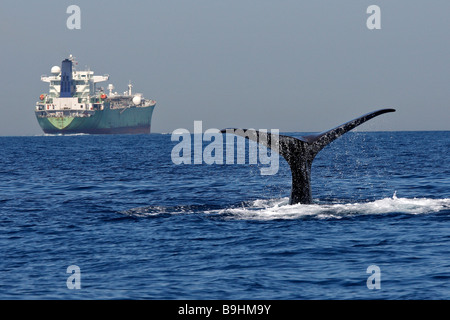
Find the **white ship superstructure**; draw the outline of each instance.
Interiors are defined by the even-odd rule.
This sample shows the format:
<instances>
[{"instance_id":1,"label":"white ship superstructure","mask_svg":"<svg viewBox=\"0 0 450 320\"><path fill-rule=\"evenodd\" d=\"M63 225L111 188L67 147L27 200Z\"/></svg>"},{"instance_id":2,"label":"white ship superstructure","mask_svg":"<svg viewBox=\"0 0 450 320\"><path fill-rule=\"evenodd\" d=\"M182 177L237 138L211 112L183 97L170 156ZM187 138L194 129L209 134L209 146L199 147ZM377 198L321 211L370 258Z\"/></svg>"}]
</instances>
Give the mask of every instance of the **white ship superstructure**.
<instances>
[{"instance_id":1,"label":"white ship superstructure","mask_svg":"<svg viewBox=\"0 0 450 320\"><path fill-rule=\"evenodd\" d=\"M136 93L133 94L131 90L132 86L130 82L128 89L122 96L112 91L115 87L109 83L109 95L107 95L102 87L97 88L96 84L110 80L108 75L99 76L94 74L92 70L78 71L72 66L76 63L73 56L71 54L69 58L63 61L63 70L57 66L51 67L51 76L45 75L41 76L41 81L49 83L49 93L40 95L40 100L36 104L36 111L39 117L60 117L64 116L81 117L86 117L91 116L96 110L103 110L105 106L105 102L109 102L109 104L112 108L145 107L151 106L156 101L143 99L142 94ZM65 68L65 62L69 65Z\"/></svg>"}]
</instances>

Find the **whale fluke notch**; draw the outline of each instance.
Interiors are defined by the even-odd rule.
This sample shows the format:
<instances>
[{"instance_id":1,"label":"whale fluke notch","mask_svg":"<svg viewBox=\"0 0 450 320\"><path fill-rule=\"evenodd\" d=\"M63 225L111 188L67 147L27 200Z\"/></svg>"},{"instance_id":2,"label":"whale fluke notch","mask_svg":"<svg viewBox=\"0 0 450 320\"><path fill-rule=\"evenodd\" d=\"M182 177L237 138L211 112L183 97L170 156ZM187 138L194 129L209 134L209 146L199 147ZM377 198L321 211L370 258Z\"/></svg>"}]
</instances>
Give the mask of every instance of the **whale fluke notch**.
<instances>
[{"instance_id":1,"label":"whale fluke notch","mask_svg":"<svg viewBox=\"0 0 450 320\"><path fill-rule=\"evenodd\" d=\"M277 135L252 129L224 129L220 132L241 136L259 143L269 148L272 146L272 140L274 140L275 146L278 146L278 152L287 162L291 168L292 178L292 186L289 204L312 204L311 183L311 169L312 163L316 155L326 146L344 134L367 121L382 114L397 111L394 109L382 109L374 111L347 122L327 131L322 132L297 138L283 135Z\"/></svg>"}]
</instances>

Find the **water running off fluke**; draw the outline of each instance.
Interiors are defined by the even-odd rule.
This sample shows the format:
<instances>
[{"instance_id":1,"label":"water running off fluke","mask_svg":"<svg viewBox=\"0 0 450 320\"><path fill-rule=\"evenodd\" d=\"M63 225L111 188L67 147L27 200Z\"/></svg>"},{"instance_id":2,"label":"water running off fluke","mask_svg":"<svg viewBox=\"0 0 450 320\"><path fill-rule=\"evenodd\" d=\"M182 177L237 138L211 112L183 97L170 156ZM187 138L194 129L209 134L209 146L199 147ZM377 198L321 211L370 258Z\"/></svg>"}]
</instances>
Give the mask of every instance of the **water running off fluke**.
<instances>
[{"instance_id":1,"label":"water running off fluke","mask_svg":"<svg viewBox=\"0 0 450 320\"><path fill-rule=\"evenodd\" d=\"M272 134L251 129L246 130L238 129L225 129L221 131L222 133L235 134L257 142L269 148L277 147L276 150L283 156L290 166L292 175L292 186L289 204L312 204L311 181L311 171L312 163L316 155L326 146L344 134L367 121L382 114L390 112L395 112L395 109L382 109L367 114L329 130L316 134L309 135L296 138L288 136Z\"/></svg>"}]
</instances>

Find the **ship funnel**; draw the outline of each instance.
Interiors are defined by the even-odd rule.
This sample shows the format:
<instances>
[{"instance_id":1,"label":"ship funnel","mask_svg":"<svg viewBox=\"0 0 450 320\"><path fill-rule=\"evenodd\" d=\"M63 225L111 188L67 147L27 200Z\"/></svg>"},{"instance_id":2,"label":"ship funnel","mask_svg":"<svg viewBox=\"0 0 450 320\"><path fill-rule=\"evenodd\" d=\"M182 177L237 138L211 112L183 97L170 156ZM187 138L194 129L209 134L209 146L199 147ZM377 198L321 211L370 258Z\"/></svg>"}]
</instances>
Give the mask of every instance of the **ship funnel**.
<instances>
[{"instance_id":1,"label":"ship funnel","mask_svg":"<svg viewBox=\"0 0 450 320\"><path fill-rule=\"evenodd\" d=\"M72 61L68 59L64 59L66 60L62 61L61 74L60 96L62 98L72 97L74 92L74 89L72 77Z\"/></svg>"}]
</instances>

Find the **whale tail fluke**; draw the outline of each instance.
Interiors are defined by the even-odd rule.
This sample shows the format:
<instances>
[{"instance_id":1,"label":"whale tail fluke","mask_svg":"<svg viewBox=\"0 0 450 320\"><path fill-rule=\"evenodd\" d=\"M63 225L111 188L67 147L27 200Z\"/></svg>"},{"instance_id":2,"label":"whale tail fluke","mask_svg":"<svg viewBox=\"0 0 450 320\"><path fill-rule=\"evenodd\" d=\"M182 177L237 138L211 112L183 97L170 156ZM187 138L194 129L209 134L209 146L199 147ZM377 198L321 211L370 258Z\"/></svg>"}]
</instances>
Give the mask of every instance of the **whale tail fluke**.
<instances>
[{"instance_id":1,"label":"whale tail fluke","mask_svg":"<svg viewBox=\"0 0 450 320\"><path fill-rule=\"evenodd\" d=\"M296 203L308 204L312 203L311 184L310 185L311 169L312 163L316 155L326 146L344 134L367 121L382 114L390 112L395 112L395 109L381 109L367 114L340 125L332 129L315 134L304 136L297 138L283 135L279 135L250 129L225 129L220 132L238 135L259 143L269 148L275 149L287 162L291 168L292 178L292 187L290 199L290 204L298 204Z\"/></svg>"},{"instance_id":2,"label":"whale tail fluke","mask_svg":"<svg viewBox=\"0 0 450 320\"><path fill-rule=\"evenodd\" d=\"M327 131L316 134L306 136L302 137L311 144L315 146L316 152L317 153L321 150L327 145L349 131L371 119L385 113L394 112L397 110L393 109L382 109L380 110L374 111L347 122Z\"/></svg>"}]
</instances>

